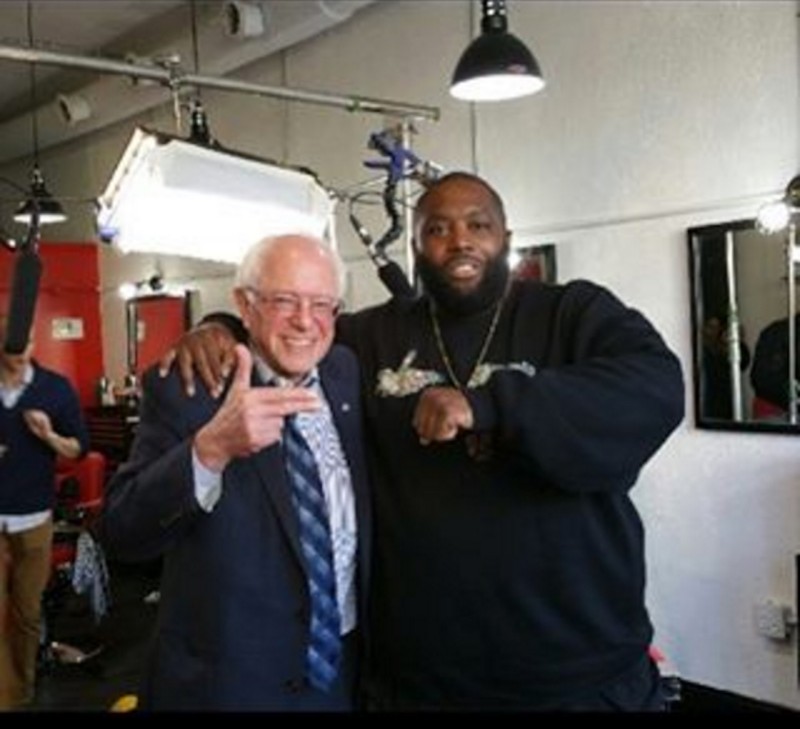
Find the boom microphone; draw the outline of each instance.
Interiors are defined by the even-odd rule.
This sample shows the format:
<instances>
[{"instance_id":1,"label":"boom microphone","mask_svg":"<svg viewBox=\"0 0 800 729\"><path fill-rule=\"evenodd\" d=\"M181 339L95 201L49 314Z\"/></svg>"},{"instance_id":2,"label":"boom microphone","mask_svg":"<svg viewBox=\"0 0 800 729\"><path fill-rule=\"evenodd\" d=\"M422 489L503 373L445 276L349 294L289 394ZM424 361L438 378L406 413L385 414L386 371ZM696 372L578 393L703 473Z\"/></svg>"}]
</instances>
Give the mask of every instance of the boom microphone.
<instances>
[{"instance_id":1,"label":"boom microphone","mask_svg":"<svg viewBox=\"0 0 800 729\"><path fill-rule=\"evenodd\" d=\"M359 237L367 248L371 258L376 265L379 278L394 297L415 297L416 293L399 265L385 254L385 247L389 234L382 238L382 244L374 242L369 232L351 210L349 214L350 221ZM396 234L393 226L391 234L392 241L402 232L402 228L399 224L399 216L395 216L397 225Z\"/></svg>"},{"instance_id":2,"label":"boom microphone","mask_svg":"<svg viewBox=\"0 0 800 729\"><path fill-rule=\"evenodd\" d=\"M6 326L6 336L4 346L4 352L12 355L18 355L23 353L28 345L35 309L42 269L42 264L38 255L32 246L25 246L17 255L13 275Z\"/></svg>"},{"instance_id":3,"label":"boom microphone","mask_svg":"<svg viewBox=\"0 0 800 729\"><path fill-rule=\"evenodd\" d=\"M387 258L385 263L379 263L377 271L379 278L392 294L395 297L407 297L412 298L416 296L415 292L399 264Z\"/></svg>"}]
</instances>

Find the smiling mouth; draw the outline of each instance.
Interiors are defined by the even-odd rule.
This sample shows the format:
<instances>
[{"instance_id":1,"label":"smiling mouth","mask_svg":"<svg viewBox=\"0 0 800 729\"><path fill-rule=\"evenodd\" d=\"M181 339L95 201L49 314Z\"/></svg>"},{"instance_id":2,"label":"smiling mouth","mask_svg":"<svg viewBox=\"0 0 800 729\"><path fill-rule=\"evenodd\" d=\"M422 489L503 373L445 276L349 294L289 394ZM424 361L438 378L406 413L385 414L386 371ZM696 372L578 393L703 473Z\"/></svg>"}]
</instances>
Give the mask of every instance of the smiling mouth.
<instances>
[{"instance_id":1,"label":"smiling mouth","mask_svg":"<svg viewBox=\"0 0 800 729\"><path fill-rule=\"evenodd\" d=\"M293 349L299 349L312 347L316 341L307 337L287 337L283 339L287 346Z\"/></svg>"},{"instance_id":2,"label":"smiling mouth","mask_svg":"<svg viewBox=\"0 0 800 729\"><path fill-rule=\"evenodd\" d=\"M482 268L480 262L473 258L466 258L463 257L453 260L447 264L446 270L449 278L454 281L469 280L473 279L481 274Z\"/></svg>"}]
</instances>

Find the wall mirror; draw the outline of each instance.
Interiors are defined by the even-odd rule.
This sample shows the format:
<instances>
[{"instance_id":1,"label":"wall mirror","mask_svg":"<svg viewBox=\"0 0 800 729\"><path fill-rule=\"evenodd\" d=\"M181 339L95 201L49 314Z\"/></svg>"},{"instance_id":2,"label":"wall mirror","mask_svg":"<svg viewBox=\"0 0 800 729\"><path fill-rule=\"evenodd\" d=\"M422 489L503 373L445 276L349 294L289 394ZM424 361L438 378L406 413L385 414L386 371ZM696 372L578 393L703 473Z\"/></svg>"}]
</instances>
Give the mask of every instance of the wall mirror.
<instances>
[{"instance_id":1,"label":"wall mirror","mask_svg":"<svg viewBox=\"0 0 800 729\"><path fill-rule=\"evenodd\" d=\"M789 376L798 370L797 344L800 321L794 316L798 267L795 224L785 231L769 234L758 231L753 218L691 228L688 232L691 280L694 369L694 405L696 424L701 428L791 433L800 432L797 403L797 376Z\"/></svg>"}]
</instances>

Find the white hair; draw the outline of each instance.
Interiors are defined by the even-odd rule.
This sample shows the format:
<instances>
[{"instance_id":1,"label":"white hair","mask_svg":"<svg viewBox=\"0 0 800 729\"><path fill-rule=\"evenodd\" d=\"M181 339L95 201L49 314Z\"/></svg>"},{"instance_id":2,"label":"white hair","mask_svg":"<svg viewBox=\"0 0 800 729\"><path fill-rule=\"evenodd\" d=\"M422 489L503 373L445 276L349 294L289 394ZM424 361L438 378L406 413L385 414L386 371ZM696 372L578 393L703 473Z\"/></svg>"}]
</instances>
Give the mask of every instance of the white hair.
<instances>
[{"instance_id":1,"label":"white hair","mask_svg":"<svg viewBox=\"0 0 800 729\"><path fill-rule=\"evenodd\" d=\"M243 288L256 287L261 273L264 258L274 247L278 242L287 238L300 238L316 245L329 257L334 266L337 282L337 297L342 298L344 294L346 281L346 272L344 263L336 249L323 239L309 234L298 233L266 237L258 241L248 249L236 270L235 281L235 288Z\"/></svg>"}]
</instances>

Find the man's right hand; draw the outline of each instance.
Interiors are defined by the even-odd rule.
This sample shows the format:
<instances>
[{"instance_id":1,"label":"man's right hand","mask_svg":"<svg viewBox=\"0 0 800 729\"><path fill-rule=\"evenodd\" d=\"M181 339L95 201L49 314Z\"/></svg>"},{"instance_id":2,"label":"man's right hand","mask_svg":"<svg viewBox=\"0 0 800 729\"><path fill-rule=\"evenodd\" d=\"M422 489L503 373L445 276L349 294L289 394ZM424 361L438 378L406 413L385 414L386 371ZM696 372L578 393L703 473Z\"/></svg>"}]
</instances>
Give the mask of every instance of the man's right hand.
<instances>
[{"instance_id":1,"label":"man's right hand","mask_svg":"<svg viewBox=\"0 0 800 729\"><path fill-rule=\"evenodd\" d=\"M412 425L416 432L422 445L427 445L434 442L442 442L452 440L462 431L470 430L473 426L474 420L473 412L468 400L459 389L451 387L429 387L424 390L420 396L412 420Z\"/></svg>"},{"instance_id":2,"label":"man's right hand","mask_svg":"<svg viewBox=\"0 0 800 729\"><path fill-rule=\"evenodd\" d=\"M197 457L206 468L218 473L222 472L232 458L248 456L280 440L285 417L299 412L317 410L321 404L317 394L305 387L251 387L252 355L245 345L237 344L235 348L236 368L229 390L221 406L212 419L199 430L194 439L194 447Z\"/></svg>"},{"instance_id":3,"label":"man's right hand","mask_svg":"<svg viewBox=\"0 0 800 729\"><path fill-rule=\"evenodd\" d=\"M195 370L214 397L219 397L224 387L224 383L232 370L235 363L234 348L236 340L231 332L223 325L209 321L188 331L179 339L174 348L168 351L159 362L159 370L162 377L166 376L172 366L176 364L187 395L193 397L195 390Z\"/></svg>"}]
</instances>

